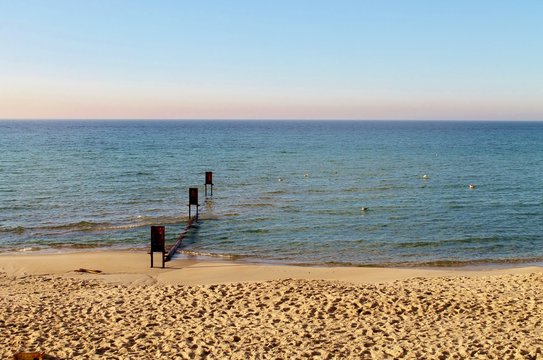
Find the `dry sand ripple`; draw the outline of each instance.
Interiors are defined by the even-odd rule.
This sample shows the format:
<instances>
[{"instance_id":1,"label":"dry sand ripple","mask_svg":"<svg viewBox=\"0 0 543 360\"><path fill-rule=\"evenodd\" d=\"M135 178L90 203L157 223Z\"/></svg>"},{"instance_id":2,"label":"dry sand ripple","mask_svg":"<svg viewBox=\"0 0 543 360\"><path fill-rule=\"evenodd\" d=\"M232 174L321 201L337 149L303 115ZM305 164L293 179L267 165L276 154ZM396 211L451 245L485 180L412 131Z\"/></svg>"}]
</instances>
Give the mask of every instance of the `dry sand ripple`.
<instances>
[{"instance_id":1,"label":"dry sand ripple","mask_svg":"<svg viewBox=\"0 0 543 360\"><path fill-rule=\"evenodd\" d=\"M82 274L75 277L53 275L11 276L0 274L0 358L7 359L16 351L42 351L54 359L188 359L195 358L224 359L282 359L305 358L340 359L429 358L440 359L543 359L543 273L470 278L463 277L419 278L375 285L358 285L322 280L283 280L198 286L109 284Z\"/></svg>"}]
</instances>

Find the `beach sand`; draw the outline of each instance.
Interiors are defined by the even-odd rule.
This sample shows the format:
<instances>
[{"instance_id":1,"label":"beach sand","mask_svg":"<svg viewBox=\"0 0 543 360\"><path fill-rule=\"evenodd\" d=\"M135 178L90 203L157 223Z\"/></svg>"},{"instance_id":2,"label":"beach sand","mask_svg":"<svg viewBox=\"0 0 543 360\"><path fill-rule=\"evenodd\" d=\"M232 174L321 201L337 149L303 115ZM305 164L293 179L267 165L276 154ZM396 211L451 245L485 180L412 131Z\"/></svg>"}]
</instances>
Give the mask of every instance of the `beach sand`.
<instances>
[{"instance_id":1,"label":"beach sand","mask_svg":"<svg viewBox=\"0 0 543 360\"><path fill-rule=\"evenodd\" d=\"M543 359L543 267L475 270L457 269L326 268L264 265L187 259L168 262L166 269L150 268L149 255L142 252L94 252L72 254L0 255L0 359L9 359L17 351L41 351L51 359L301 359L305 358L328 359ZM102 270L98 273L73 271L79 269Z\"/></svg>"}]
</instances>

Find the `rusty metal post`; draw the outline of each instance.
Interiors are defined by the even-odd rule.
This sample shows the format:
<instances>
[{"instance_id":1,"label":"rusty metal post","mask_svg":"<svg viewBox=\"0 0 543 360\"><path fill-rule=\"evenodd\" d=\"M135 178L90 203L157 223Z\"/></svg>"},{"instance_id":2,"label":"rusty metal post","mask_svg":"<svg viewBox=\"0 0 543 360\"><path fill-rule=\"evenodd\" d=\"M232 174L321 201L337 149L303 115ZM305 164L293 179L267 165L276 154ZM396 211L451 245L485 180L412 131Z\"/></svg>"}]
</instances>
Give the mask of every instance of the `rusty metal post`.
<instances>
[{"instance_id":1,"label":"rusty metal post","mask_svg":"<svg viewBox=\"0 0 543 360\"><path fill-rule=\"evenodd\" d=\"M162 268L166 267L165 266L165 226L151 226L151 249L150 253L151 257L151 268L153 268L153 252L160 252L162 255Z\"/></svg>"},{"instance_id":2,"label":"rusty metal post","mask_svg":"<svg viewBox=\"0 0 543 360\"><path fill-rule=\"evenodd\" d=\"M211 189L210 196L213 196L213 183L212 179L213 173L211 172L206 172L205 175L205 195L207 198L207 186L210 185L210 191Z\"/></svg>"},{"instance_id":3,"label":"rusty metal post","mask_svg":"<svg viewBox=\"0 0 543 360\"><path fill-rule=\"evenodd\" d=\"M191 218L191 206L194 205L196 206L196 219L198 216L198 206L199 208L198 199L198 188L189 188L189 222Z\"/></svg>"}]
</instances>

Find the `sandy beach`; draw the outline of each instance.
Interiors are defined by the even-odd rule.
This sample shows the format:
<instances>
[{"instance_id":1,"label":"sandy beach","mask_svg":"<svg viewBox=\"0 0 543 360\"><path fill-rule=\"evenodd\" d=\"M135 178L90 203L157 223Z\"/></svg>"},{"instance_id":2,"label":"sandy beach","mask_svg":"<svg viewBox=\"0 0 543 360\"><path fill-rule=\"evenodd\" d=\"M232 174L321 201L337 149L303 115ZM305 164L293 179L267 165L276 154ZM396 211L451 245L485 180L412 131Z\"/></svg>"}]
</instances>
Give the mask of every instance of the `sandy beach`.
<instances>
[{"instance_id":1,"label":"sandy beach","mask_svg":"<svg viewBox=\"0 0 543 360\"><path fill-rule=\"evenodd\" d=\"M168 262L165 269L149 267L149 255L143 252L92 252L94 253L0 255L0 358L8 359L19 351L40 351L50 359L183 359L293 359L304 358L327 359L543 359L543 267L474 270L460 268L450 269L330 268L279 266L185 259ZM79 269L102 271L95 273Z\"/></svg>"}]
</instances>

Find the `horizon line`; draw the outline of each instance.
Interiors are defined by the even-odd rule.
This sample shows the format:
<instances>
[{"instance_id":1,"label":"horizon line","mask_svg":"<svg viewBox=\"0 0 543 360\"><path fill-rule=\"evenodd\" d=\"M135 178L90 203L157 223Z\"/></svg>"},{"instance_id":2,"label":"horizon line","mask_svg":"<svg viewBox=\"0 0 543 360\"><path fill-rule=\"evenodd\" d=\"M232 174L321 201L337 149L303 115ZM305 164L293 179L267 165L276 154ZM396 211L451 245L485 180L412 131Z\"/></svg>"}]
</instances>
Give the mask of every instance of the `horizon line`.
<instances>
[{"instance_id":1,"label":"horizon line","mask_svg":"<svg viewBox=\"0 0 543 360\"><path fill-rule=\"evenodd\" d=\"M341 121L345 122L382 121L415 122L436 122L440 121L453 122L543 122L543 119L456 119L452 118L448 119L365 119L334 118L322 119L294 118L127 118L66 118L0 118L0 121L310 121L314 122L319 121Z\"/></svg>"}]
</instances>

